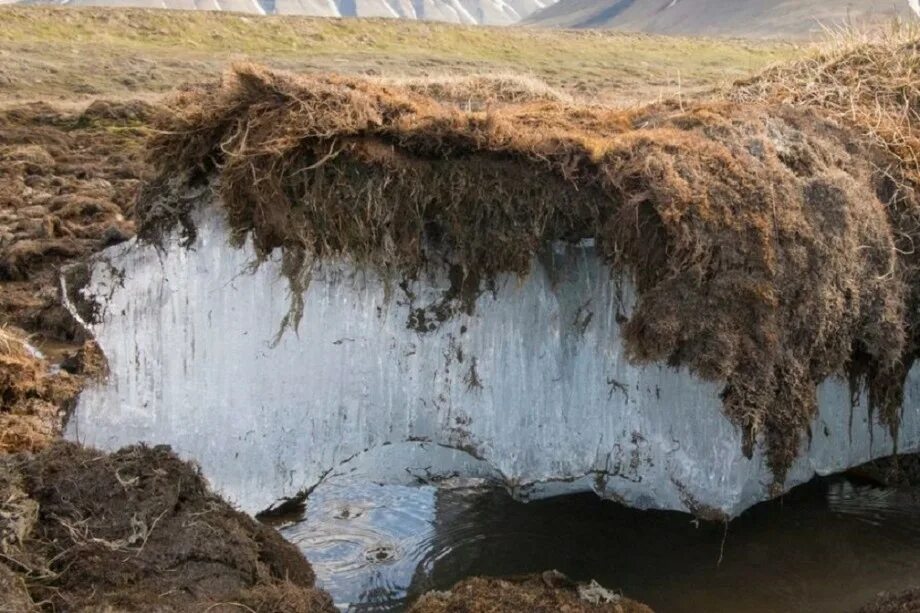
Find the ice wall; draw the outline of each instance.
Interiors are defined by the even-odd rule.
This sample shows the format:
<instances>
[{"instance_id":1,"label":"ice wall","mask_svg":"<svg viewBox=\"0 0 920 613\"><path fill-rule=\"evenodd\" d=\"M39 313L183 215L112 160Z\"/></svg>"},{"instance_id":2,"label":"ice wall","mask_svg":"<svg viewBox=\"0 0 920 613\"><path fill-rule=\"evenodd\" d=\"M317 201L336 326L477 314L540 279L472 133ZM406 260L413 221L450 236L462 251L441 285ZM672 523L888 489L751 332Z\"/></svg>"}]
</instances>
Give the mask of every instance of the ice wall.
<instances>
[{"instance_id":1,"label":"ice wall","mask_svg":"<svg viewBox=\"0 0 920 613\"><path fill-rule=\"evenodd\" d=\"M97 304L95 320L87 323L109 360L111 375L84 392L68 427L68 436L107 450L138 441L170 444L184 456L197 460L213 485L244 508L255 512L317 483L328 472L372 456L380 480L399 481L409 474L495 475L522 497L592 489L632 506L734 514L767 497L772 478L759 452L751 461L743 456L739 432L721 413L720 387L666 366L637 367L624 360L617 319L628 314L633 293L628 282L611 278L589 247L560 247L540 258L525 281L509 277L479 298L473 315L459 314L420 333L418 309L438 301L449 284L445 273L402 286L340 264L326 264L315 271L305 295L300 329L277 335L292 300L277 257L256 267L253 248L229 246L223 218L214 210L200 214L196 243L185 249L175 237L163 250L133 241L109 249L97 257L88 286L76 292ZM871 422L864 395L853 403L847 382L831 379L820 387L820 415L786 486L891 453L893 443L886 429ZM909 380L899 448L906 452L920 448L920 375L915 368ZM379 454L389 444L424 442L401 454Z\"/></svg>"}]
</instances>

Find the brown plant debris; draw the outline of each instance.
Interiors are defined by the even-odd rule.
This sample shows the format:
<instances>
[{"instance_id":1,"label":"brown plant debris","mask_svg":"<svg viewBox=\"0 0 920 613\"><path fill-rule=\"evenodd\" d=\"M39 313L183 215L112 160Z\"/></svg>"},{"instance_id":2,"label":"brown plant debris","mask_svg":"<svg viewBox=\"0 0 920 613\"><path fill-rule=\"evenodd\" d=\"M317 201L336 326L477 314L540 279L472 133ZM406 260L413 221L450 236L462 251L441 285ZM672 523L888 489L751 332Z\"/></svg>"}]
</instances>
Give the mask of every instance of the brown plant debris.
<instances>
[{"instance_id":1,"label":"brown plant debris","mask_svg":"<svg viewBox=\"0 0 920 613\"><path fill-rule=\"evenodd\" d=\"M445 592L430 592L424 595L409 609L410 613L518 613L524 611L536 613L589 613L653 613L650 608L606 589L594 582L578 584L556 571L548 571L541 574L504 579L476 578L464 580Z\"/></svg>"},{"instance_id":2,"label":"brown plant debris","mask_svg":"<svg viewBox=\"0 0 920 613\"><path fill-rule=\"evenodd\" d=\"M129 447L109 455L61 441L37 455L21 454L0 458L0 602L18 598L28 611L26 597L48 609L72 611L179 611L202 610L216 611L315 612L335 610L328 595L313 588L314 573L299 551L268 527L235 510L209 491L197 469L177 458L167 447Z\"/></svg>"},{"instance_id":3,"label":"brown plant debris","mask_svg":"<svg viewBox=\"0 0 920 613\"><path fill-rule=\"evenodd\" d=\"M21 337L0 326L0 454L41 450L60 435L63 414L67 411L81 388L80 379L65 372L50 373L48 364L31 349Z\"/></svg>"},{"instance_id":4,"label":"brown plant debris","mask_svg":"<svg viewBox=\"0 0 920 613\"><path fill-rule=\"evenodd\" d=\"M25 104L0 110L0 319L0 324L12 324L49 340L82 343L86 337L59 302L57 275L61 265L133 236L133 202L145 169L142 144L155 108L145 103L96 101L82 111L64 110L41 103Z\"/></svg>"},{"instance_id":5,"label":"brown plant debris","mask_svg":"<svg viewBox=\"0 0 920 613\"><path fill-rule=\"evenodd\" d=\"M752 78L740 82L728 93L728 97L739 102L775 101L820 109L822 114L832 116L857 128L877 144L892 151L913 173L920 172L920 135L916 130L920 105L920 86L914 72L920 64L920 33L915 25L902 25L886 32L869 34L853 30L841 31L833 43L822 46L820 51L797 61L777 65Z\"/></svg>"},{"instance_id":6,"label":"brown plant debris","mask_svg":"<svg viewBox=\"0 0 920 613\"><path fill-rule=\"evenodd\" d=\"M743 432L747 454L762 440L778 484L801 447L817 409L816 386L827 377L847 373L866 381L879 416L896 429L904 377L916 351L917 288L913 244L920 230L914 172L892 148L879 146L862 128L818 104L801 109L767 93L756 99L672 102L626 111L545 100L467 112L400 87L343 77L298 77L240 64L219 83L178 94L151 148L156 177L137 204L142 236L155 237L188 213L182 199L214 185L239 237L250 233L262 254L279 247L296 262L348 257L358 265L412 277L428 266L450 266L463 287L478 287L504 273L527 274L535 256L549 241L595 239L599 255L616 271L633 277L640 299L621 333L629 356L637 363L659 362L686 368L706 380L723 382L724 411Z\"/></svg>"}]
</instances>

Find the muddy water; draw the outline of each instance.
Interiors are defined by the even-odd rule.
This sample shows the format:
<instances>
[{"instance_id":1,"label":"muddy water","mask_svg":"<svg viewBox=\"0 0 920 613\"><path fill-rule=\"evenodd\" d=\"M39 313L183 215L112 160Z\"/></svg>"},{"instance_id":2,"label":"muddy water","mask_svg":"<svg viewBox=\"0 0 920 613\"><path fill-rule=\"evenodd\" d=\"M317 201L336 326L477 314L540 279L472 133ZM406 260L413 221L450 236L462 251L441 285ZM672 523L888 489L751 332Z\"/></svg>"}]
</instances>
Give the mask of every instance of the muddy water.
<instances>
[{"instance_id":1,"label":"muddy water","mask_svg":"<svg viewBox=\"0 0 920 613\"><path fill-rule=\"evenodd\" d=\"M883 590L898 590L920 582L920 491L883 488L841 477L816 481L792 491L784 499L755 506L729 525L699 524L683 513L635 511L591 495L568 496L527 503L516 502L501 490L451 482L435 486L379 486L350 476L321 485L309 498L305 518L282 528L283 535L299 545L312 562L320 580L343 609L358 611L400 611L414 595L429 589L443 589L470 575L506 575L558 569L577 579L594 579L651 605L659 612L764 612L787 611L834 612L853 610Z\"/></svg>"}]
</instances>

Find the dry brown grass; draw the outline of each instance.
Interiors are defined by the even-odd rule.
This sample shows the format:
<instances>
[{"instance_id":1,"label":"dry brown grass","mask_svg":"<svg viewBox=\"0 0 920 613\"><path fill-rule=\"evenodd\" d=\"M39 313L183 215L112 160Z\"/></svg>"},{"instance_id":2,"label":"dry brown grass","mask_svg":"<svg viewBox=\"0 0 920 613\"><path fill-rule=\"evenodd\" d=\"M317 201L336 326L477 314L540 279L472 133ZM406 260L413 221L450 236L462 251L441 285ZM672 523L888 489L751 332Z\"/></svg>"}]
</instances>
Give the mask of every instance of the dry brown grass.
<instances>
[{"instance_id":1,"label":"dry brown grass","mask_svg":"<svg viewBox=\"0 0 920 613\"><path fill-rule=\"evenodd\" d=\"M81 387L77 379L63 372L54 374L49 372L47 363L33 351L21 336L4 327L0 327L0 454L41 450L59 436L61 428L61 416L75 397Z\"/></svg>"},{"instance_id":2,"label":"dry brown grass","mask_svg":"<svg viewBox=\"0 0 920 613\"><path fill-rule=\"evenodd\" d=\"M846 29L828 32L828 40L820 52L800 60L768 69L758 76L738 83L727 95L728 99L744 104L782 104L813 109L860 134L872 144L890 154L887 160L876 162L876 173L884 178L886 185L879 198L891 211L894 247L910 281L906 307L909 312L920 313L920 287L915 280L920 270L920 245L916 242L920 231L920 213L912 201L920 180L920 30L916 23L895 22L888 30L868 32ZM903 399L900 388L889 384L887 393L873 398L873 404L880 408L882 419L896 429ZM911 364L920 353L920 323L910 320L907 331L907 346L896 370L898 379L902 380ZM857 370L866 368L857 357L852 364ZM888 376L870 372L869 377Z\"/></svg>"},{"instance_id":3,"label":"dry brown grass","mask_svg":"<svg viewBox=\"0 0 920 613\"><path fill-rule=\"evenodd\" d=\"M887 31L867 33L852 29L828 31L828 39L820 51L797 61L775 66L752 78L738 83L728 94L729 98L744 103L753 103L765 100L820 109L822 113L856 127L877 144L892 151L916 176L920 178L920 137L917 129L920 124L920 25L896 22Z\"/></svg>"},{"instance_id":4,"label":"dry brown grass","mask_svg":"<svg viewBox=\"0 0 920 613\"><path fill-rule=\"evenodd\" d=\"M61 305L58 294L58 267L133 235L134 227L131 217L134 199L146 167L143 161L144 122L155 107L141 103L111 103L99 100L85 108L67 112L43 103L16 106L0 110L0 316L0 324L10 324L36 335L36 341L68 342L79 348L85 333Z\"/></svg>"},{"instance_id":5,"label":"dry brown grass","mask_svg":"<svg viewBox=\"0 0 920 613\"><path fill-rule=\"evenodd\" d=\"M23 339L5 327L0 326L0 356L18 359L26 359L31 355Z\"/></svg>"},{"instance_id":6,"label":"dry brown grass","mask_svg":"<svg viewBox=\"0 0 920 613\"><path fill-rule=\"evenodd\" d=\"M383 85L391 85L469 110L479 109L497 104L511 104L541 101L562 102L573 102L573 96L549 85L541 79L533 75L525 75L507 72L508 73L446 74L417 77L382 77L375 80Z\"/></svg>"}]
</instances>

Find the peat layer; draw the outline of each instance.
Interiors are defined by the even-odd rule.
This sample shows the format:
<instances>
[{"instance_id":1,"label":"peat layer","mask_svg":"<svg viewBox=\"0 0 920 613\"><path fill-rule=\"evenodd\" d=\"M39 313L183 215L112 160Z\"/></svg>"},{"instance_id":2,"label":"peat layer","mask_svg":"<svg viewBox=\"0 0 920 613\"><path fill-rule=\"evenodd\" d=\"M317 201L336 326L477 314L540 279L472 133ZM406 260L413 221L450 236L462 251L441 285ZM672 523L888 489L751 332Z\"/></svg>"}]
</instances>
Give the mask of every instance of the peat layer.
<instances>
[{"instance_id":1,"label":"peat layer","mask_svg":"<svg viewBox=\"0 0 920 613\"><path fill-rule=\"evenodd\" d=\"M470 307L477 292L502 273L525 274L548 241L592 239L611 270L634 278L639 302L621 332L631 360L683 366L704 379L723 383L724 412L742 429L748 454L760 440L779 484L804 441L817 408L816 386L828 376L849 374L855 385L867 385L873 409L896 432L904 379L917 348L917 287L914 243L920 229L916 166L901 143L869 116L884 116L898 134L908 133L920 104L908 78L920 65L916 42L887 42L843 48L821 58L768 73L713 100L662 104L626 111L543 100L467 112L406 88L342 77L295 77L248 65L237 66L220 83L178 93L151 144L155 178L142 193L137 206L140 235L154 239L178 222L193 235L188 213L194 196L215 188L239 239L250 235L261 254L280 248L295 291L312 262L345 256L360 266L411 277L429 266L451 266L456 308ZM781 85L810 71L831 76L809 79L820 92L882 75L877 97L854 95L848 102L866 113L846 112L827 95L788 100Z\"/></svg>"}]
</instances>

